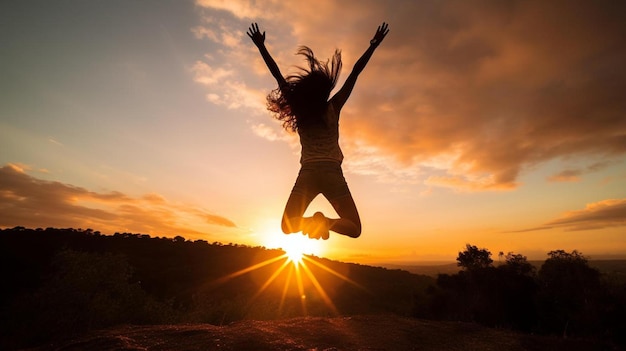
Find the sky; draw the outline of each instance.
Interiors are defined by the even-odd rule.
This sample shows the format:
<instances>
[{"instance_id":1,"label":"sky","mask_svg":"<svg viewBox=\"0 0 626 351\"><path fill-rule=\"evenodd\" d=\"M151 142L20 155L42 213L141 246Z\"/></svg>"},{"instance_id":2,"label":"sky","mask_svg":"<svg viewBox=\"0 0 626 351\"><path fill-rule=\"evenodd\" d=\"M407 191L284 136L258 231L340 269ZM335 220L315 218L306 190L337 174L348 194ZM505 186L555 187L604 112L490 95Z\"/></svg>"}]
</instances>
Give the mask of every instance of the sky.
<instances>
[{"instance_id":1,"label":"sky","mask_svg":"<svg viewBox=\"0 0 626 351\"><path fill-rule=\"evenodd\" d=\"M336 48L342 51L343 67L339 87L384 20L391 30L364 70L340 118L340 143L345 157L343 170L362 218L363 232L358 240L332 234L328 241L305 240L312 253L329 258L360 263L453 261L468 243L498 253L514 252L542 260L550 250L577 250L591 258L626 257L626 39L625 4L617 1L428 1L324 0L307 2L190 0L12 1L0 3L0 226L92 228L106 234L126 232L277 248L301 234L286 236L280 230L280 218L300 166L298 136L285 131L265 107L265 96L277 85L245 31L253 21L266 33L266 45L285 76L304 63L295 53L300 45L308 45L320 59L329 58ZM320 195L306 213L320 211L333 217L333 209Z\"/></svg>"}]
</instances>

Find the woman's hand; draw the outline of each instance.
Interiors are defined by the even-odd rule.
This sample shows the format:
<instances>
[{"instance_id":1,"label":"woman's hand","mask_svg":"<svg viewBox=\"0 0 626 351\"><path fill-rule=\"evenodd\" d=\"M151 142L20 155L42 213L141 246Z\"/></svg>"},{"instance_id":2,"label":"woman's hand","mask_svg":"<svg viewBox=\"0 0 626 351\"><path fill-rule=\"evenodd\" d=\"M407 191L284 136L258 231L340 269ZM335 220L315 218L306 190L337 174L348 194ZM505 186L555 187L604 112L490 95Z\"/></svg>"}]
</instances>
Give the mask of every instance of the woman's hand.
<instances>
[{"instance_id":1,"label":"woman's hand","mask_svg":"<svg viewBox=\"0 0 626 351\"><path fill-rule=\"evenodd\" d=\"M247 32L247 34L252 40L257 47L260 47L264 45L265 37L265 32L261 33L259 30L259 28L257 23L252 23Z\"/></svg>"},{"instance_id":2,"label":"woman's hand","mask_svg":"<svg viewBox=\"0 0 626 351\"><path fill-rule=\"evenodd\" d=\"M373 45L378 46L383 40L389 31L387 23L383 22L378 28L373 38L370 42Z\"/></svg>"},{"instance_id":3,"label":"woman's hand","mask_svg":"<svg viewBox=\"0 0 626 351\"><path fill-rule=\"evenodd\" d=\"M279 87L286 85L285 79L282 75L277 64L271 56L264 44L265 38L265 32L261 33L259 27L257 23L252 23L247 32L247 34L258 48L260 53L269 69L271 73L278 83Z\"/></svg>"}]
</instances>

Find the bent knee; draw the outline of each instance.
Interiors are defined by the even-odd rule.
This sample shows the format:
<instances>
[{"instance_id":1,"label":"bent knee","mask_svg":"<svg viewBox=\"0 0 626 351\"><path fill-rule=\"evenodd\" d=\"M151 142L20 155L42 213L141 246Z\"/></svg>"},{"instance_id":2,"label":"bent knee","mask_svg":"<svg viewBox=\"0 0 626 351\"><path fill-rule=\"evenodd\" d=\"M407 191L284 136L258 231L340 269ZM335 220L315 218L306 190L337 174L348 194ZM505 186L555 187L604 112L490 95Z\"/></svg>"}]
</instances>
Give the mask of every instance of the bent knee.
<instances>
[{"instance_id":1,"label":"bent knee","mask_svg":"<svg viewBox=\"0 0 626 351\"><path fill-rule=\"evenodd\" d=\"M290 227L284 220L281 224L281 229L284 234L288 234L293 233L290 231Z\"/></svg>"},{"instance_id":2,"label":"bent knee","mask_svg":"<svg viewBox=\"0 0 626 351\"><path fill-rule=\"evenodd\" d=\"M358 219L355 224L356 224L356 231L354 236L352 237L354 238L359 238L362 232L362 225L360 219Z\"/></svg>"},{"instance_id":3,"label":"bent knee","mask_svg":"<svg viewBox=\"0 0 626 351\"><path fill-rule=\"evenodd\" d=\"M288 218L284 218L281 222L281 229L284 234L289 234L294 233L299 231L299 227L295 225L294 224L292 220L291 222Z\"/></svg>"},{"instance_id":4,"label":"bent knee","mask_svg":"<svg viewBox=\"0 0 626 351\"><path fill-rule=\"evenodd\" d=\"M360 223L353 223L353 227L345 231L344 234L352 238L356 238L360 237L361 233L361 228Z\"/></svg>"}]
</instances>

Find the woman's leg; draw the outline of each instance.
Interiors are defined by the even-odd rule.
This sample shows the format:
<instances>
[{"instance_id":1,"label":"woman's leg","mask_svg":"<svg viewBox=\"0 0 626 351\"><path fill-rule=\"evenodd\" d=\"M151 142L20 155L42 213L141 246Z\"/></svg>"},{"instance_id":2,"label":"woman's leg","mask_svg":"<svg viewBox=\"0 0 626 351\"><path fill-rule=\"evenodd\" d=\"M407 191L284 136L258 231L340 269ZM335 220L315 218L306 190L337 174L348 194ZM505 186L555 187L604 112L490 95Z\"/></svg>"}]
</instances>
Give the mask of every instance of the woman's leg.
<instances>
[{"instance_id":1,"label":"woman's leg","mask_svg":"<svg viewBox=\"0 0 626 351\"><path fill-rule=\"evenodd\" d=\"M361 231L361 224L360 217L357 210L356 205L350 193L347 194L329 201L337 213L341 217L338 219L330 219L329 229L338 233L354 238L360 237Z\"/></svg>"},{"instance_id":2,"label":"woman's leg","mask_svg":"<svg viewBox=\"0 0 626 351\"><path fill-rule=\"evenodd\" d=\"M292 191L286 204L282 219L281 226L282 231L287 234L298 232L303 230L310 220L309 218L305 218L302 216L313 199L309 196L298 193Z\"/></svg>"},{"instance_id":3,"label":"woman's leg","mask_svg":"<svg viewBox=\"0 0 626 351\"><path fill-rule=\"evenodd\" d=\"M286 234L295 233L301 231L306 230L306 225L311 221L309 219L302 218L307 208L317 194L314 194L315 190L313 188L314 180L313 167L302 166L299 172L285 207L281 223L281 229Z\"/></svg>"}]
</instances>

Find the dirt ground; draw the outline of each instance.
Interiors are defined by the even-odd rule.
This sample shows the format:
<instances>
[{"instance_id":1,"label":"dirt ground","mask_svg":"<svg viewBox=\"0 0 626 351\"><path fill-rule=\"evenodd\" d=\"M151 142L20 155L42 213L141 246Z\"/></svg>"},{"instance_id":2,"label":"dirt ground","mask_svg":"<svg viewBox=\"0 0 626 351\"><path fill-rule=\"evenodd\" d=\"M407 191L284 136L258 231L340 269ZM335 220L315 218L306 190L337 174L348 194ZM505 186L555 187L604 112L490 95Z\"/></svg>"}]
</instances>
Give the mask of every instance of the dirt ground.
<instances>
[{"instance_id":1,"label":"dirt ground","mask_svg":"<svg viewBox=\"0 0 626 351\"><path fill-rule=\"evenodd\" d=\"M46 346L32 350L40 351L57 350L61 351L88 350L100 351L111 350L141 351L182 350L192 351L209 350L314 350L318 351L359 350L463 350L499 350L605 350L607 345L597 345L589 341L540 337L487 328L470 323L438 322L390 316L356 316L328 318L306 317L274 321L243 321L224 326L217 326L205 324L185 325L125 326L99 331L62 344Z\"/></svg>"}]
</instances>

